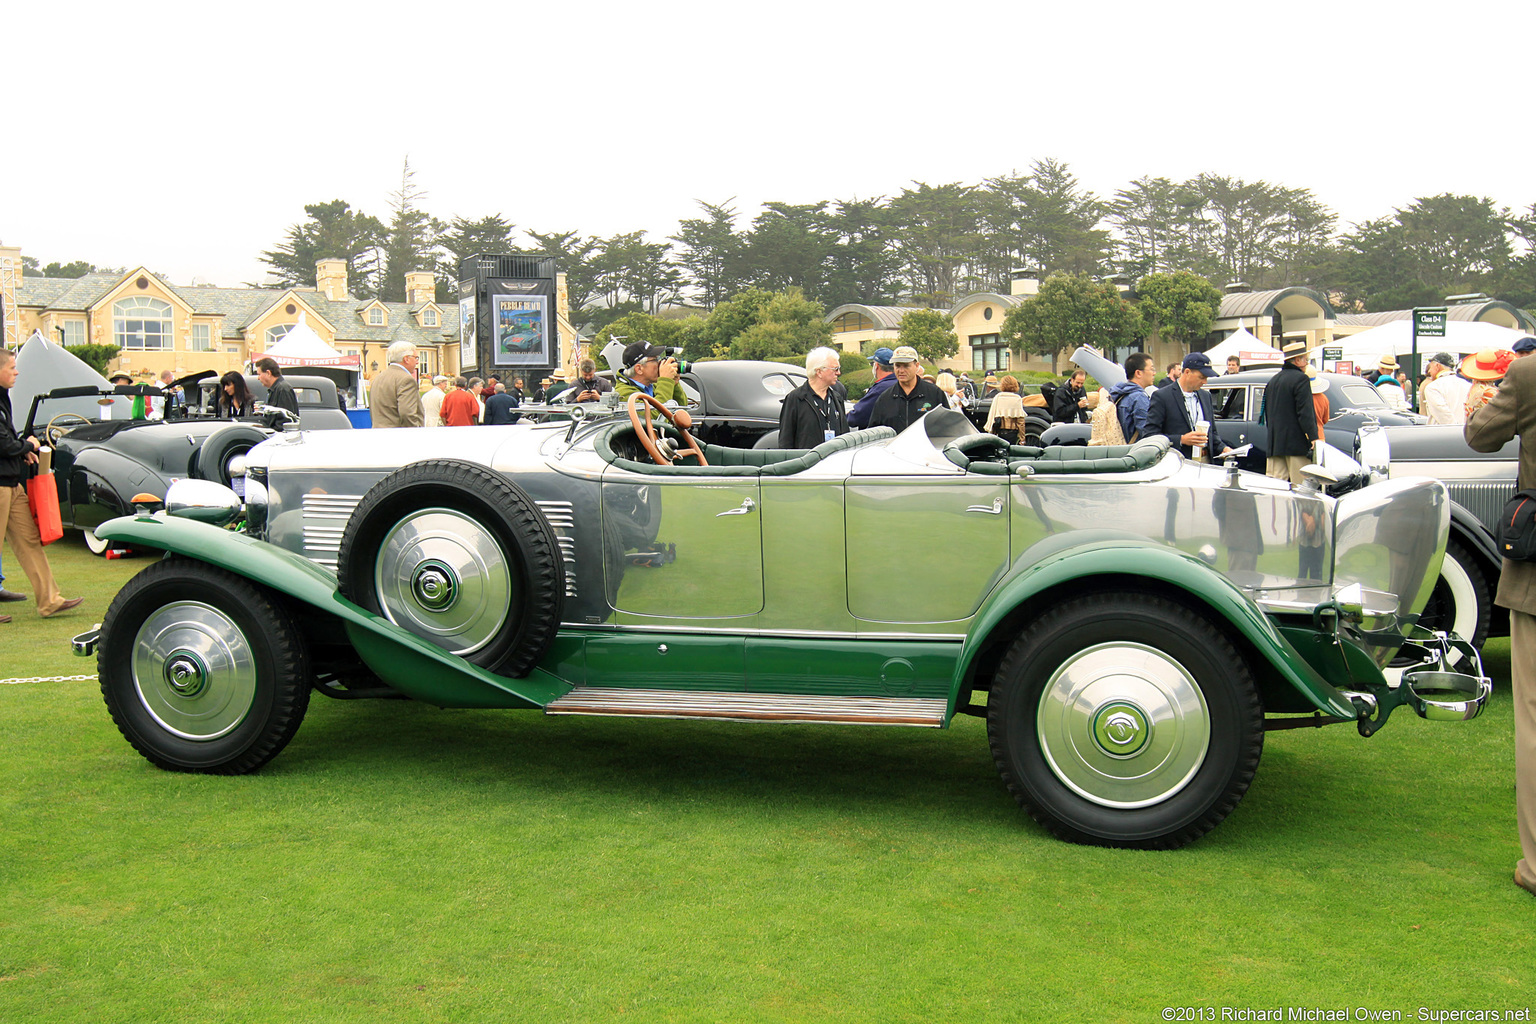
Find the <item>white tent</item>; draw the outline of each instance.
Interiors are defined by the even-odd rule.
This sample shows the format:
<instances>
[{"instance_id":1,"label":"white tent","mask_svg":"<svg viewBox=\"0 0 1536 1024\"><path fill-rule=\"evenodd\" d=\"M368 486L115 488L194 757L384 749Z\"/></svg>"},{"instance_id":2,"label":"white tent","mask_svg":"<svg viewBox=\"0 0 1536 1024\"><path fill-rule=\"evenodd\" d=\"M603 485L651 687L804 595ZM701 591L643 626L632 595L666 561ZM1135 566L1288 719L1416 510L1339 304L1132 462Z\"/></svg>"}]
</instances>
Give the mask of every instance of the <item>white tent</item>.
<instances>
[{"instance_id":1,"label":"white tent","mask_svg":"<svg viewBox=\"0 0 1536 1024\"><path fill-rule=\"evenodd\" d=\"M1445 337L1419 337L1418 348L1422 362L1437 352L1448 352L1460 356L1487 349L1510 349L1525 333L1486 322L1447 320ZM1409 355L1412 350L1412 324L1409 319L1393 321L1360 333L1335 339L1332 345L1343 349L1342 358L1361 366L1376 365L1383 356L1389 353L1397 357Z\"/></svg>"},{"instance_id":2,"label":"white tent","mask_svg":"<svg viewBox=\"0 0 1536 1024\"><path fill-rule=\"evenodd\" d=\"M350 391L352 396L349 407L360 408L366 404L364 386L361 375L361 359L355 355L343 355L326 343L306 322L306 314L301 311L297 322L286 335L266 351L252 356L252 364L264 357L271 357L283 368L302 372L306 370L333 380L343 395Z\"/></svg>"},{"instance_id":3,"label":"white tent","mask_svg":"<svg viewBox=\"0 0 1536 1024\"><path fill-rule=\"evenodd\" d=\"M305 314L301 312L298 321L285 336L263 353L252 356L252 362L264 357L270 357L283 367L334 367L360 371L360 361L357 355L343 355L322 340L316 332L307 324Z\"/></svg>"},{"instance_id":4,"label":"white tent","mask_svg":"<svg viewBox=\"0 0 1536 1024\"><path fill-rule=\"evenodd\" d=\"M1235 333L1205 352L1218 372L1224 371L1226 360L1233 355L1238 357L1244 369L1265 365L1280 365L1284 360L1283 354L1259 339L1244 328L1239 328Z\"/></svg>"}]
</instances>

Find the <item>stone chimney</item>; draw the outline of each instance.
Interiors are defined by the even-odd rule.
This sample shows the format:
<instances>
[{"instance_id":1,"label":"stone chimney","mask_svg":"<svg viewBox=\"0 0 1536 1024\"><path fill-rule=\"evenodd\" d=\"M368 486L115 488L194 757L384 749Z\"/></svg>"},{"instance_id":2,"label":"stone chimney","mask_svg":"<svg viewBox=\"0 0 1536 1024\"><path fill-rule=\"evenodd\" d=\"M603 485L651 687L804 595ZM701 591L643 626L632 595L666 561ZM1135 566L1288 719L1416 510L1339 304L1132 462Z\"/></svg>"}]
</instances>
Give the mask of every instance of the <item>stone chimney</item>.
<instances>
[{"instance_id":1,"label":"stone chimney","mask_svg":"<svg viewBox=\"0 0 1536 1024\"><path fill-rule=\"evenodd\" d=\"M339 258L326 258L316 262L316 275L317 281L316 290L332 301L345 301L348 296L347 261Z\"/></svg>"},{"instance_id":2,"label":"stone chimney","mask_svg":"<svg viewBox=\"0 0 1536 1024\"><path fill-rule=\"evenodd\" d=\"M1013 269L1010 274L1010 295L1027 295L1032 296L1038 294L1040 286L1040 271L1029 268Z\"/></svg>"},{"instance_id":3,"label":"stone chimney","mask_svg":"<svg viewBox=\"0 0 1536 1024\"><path fill-rule=\"evenodd\" d=\"M426 271L406 272L404 276L406 303L411 305L433 301L435 297L435 279L433 273Z\"/></svg>"},{"instance_id":4,"label":"stone chimney","mask_svg":"<svg viewBox=\"0 0 1536 1024\"><path fill-rule=\"evenodd\" d=\"M1224 292L1229 295L1233 294L1252 293L1252 286L1248 283L1240 280L1229 282L1224 288Z\"/></svg>"}]
</instances>

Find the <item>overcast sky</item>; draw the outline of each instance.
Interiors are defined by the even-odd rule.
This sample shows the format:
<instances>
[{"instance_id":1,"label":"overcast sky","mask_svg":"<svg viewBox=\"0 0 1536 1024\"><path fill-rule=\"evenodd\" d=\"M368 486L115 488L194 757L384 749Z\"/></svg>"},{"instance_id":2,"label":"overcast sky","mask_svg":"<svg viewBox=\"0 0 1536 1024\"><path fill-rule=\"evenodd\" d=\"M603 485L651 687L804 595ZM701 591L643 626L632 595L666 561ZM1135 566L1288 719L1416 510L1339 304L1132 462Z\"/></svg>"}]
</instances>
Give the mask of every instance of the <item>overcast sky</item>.
<instances>
[{"instance_id":1,"label":"overcast sky","mask_svg":"<svg viewBox=\"0 0 1536 1024\"><path fill-rule=\"evenodd\" d=\"M1536 22L1532 4L1474 1L1428 8L1325 3L1046 4L960 0L920 6L794 0L761 6L658 0L641 3L394 3L85 3L13 3L5 17L6 151L0 170L0 240L39 260L153 267L177 282L234 285L264 277L258 253L277 244L308 203L340 198L383 219L408 156L429 212L442 219L500 214L520 227L604 235L642 229L661 240L702 201L735 200L746 222L762 203L891 196L913 181L978 183L1049 157L1066 162L1085 187L1106 198L1142 174L1181 179L1205 172L1310 189L1347 223L1385 215L1419 196L1453 192L1485 196L1519 211L1536 203L1535 152L1529 142L1533 69L1516 61ZM1443 15L1437 23L1404 20L1420 9Z\"/></svg>"}]
</instances>

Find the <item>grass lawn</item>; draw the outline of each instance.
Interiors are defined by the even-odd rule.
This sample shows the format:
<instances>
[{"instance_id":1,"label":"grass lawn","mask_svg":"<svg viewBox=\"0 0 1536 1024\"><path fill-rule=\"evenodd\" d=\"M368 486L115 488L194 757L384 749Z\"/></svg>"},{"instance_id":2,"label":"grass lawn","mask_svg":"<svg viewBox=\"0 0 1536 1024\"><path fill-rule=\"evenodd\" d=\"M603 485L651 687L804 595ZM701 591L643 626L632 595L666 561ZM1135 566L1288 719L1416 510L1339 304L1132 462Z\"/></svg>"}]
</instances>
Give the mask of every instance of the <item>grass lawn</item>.
<instances>
[{"instance_id":1,"label":"grass lawn","mask_svg":"<svg viewBox=\"0 0 1536 1024\"><path fill-rule=\"evenodd\" d=\"M1487 663L1498 683L1488 711L1474 723L1435 726L1402 711L1370 741L1343 727L1270 734L1255 785L1231 819L1181 852L1143 853L1070 846L1049 838L1011 803L990 761L982 722L966 718L947 731L563 719L526 712L444 711L409 702L315 702L294 743L258 775L223 779L156 770L117 735L92 681L0 685L0 1021L782 1021L1161 1021L1166 1006L1228 1007L1398 1010L1530 1007L1536 1000L1536 901L1511 884L1516 846L1507 641L1491 642ZM146 561L102 562L69 538L49 550L67 592L93 594L89 614L45 622L26 610L0 632L0 677L80 674L91 666L66 654L67 637L99 619L110 593Z\"/></svg>"}]
</instances>

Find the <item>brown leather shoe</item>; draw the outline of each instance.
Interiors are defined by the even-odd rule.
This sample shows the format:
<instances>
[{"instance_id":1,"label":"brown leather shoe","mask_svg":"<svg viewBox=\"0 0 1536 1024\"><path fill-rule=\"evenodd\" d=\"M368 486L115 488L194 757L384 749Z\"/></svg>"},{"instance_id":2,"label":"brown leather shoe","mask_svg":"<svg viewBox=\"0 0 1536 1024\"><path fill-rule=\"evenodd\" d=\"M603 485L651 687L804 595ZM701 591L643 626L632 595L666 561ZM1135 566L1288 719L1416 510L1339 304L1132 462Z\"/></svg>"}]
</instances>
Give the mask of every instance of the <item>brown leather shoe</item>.
<instances>
[{"instance_id":1,"label":"brown leather shoe","mask_svg":"<svg viewBox=\"0 0 1536 1024\"><path fill-rule=\"evenodd\" d=\"M0 615L0 624L8 623L12 621L12 616L8 615ZM1517 880L1518 882L1518 875Z\"/></svg>"},{"instance_id":2,"label":"brown leather shoe","mask_svg":"<svg viewBox=\"0 0 1536 1024\"><path fill-rule=\"evenodd\" d=\"M1514 875L1514 883L1519 887L1523 889L1532 895L1536 897L1536 888L1526 885L1521 879L1519 871L1517 869Z\"/></svg>"},{"instance_id":3,"label":"brown leather shoe","mask_svg":"<svg viewBox=\"0 0 1536 1024\"><path fill-rule=\"evenodd\" d=\"M0 586L0 602L19 602L27 599L26 595L8 590Z\"/></svg>"},{"instance_id":4,"label":"brown leather shoe","mask_svg":"<svg viewBox=\"0 0 1536 1024\"><path fill-rule=\"evenodd\" d=\"M84 597L65 600L58 608L53 611L42 615L42 617L47 618L52 617L61 613L72 609L83 603Z\"/></svg>"}]
</instances>

